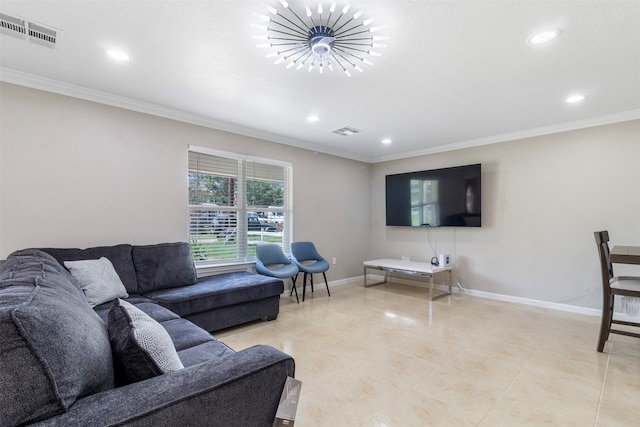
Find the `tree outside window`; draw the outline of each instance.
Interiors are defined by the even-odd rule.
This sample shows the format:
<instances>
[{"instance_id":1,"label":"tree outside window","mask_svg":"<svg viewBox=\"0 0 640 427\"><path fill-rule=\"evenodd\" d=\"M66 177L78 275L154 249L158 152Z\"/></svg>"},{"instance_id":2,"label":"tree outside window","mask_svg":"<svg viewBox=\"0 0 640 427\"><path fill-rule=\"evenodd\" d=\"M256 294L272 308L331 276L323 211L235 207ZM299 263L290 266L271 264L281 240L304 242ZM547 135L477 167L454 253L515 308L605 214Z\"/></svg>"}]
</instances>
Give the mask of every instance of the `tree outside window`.
<instances>
[{"instance_id":1,"label":"tree outside window","mask_svg":"<svg viewBox=\"0 0 640 427\"><path fill-rule=\"evenodd\" d=\"M198 147L190 147L188 176L189 194L189 233L193 255L197 263L229 263L246 262L255 259L255 246L262 242L279 243L287 252L290 244L291 215L290 187L291 173L291 166L285 163L266 159L249 158Z\"/></svg>"}]
</instances>

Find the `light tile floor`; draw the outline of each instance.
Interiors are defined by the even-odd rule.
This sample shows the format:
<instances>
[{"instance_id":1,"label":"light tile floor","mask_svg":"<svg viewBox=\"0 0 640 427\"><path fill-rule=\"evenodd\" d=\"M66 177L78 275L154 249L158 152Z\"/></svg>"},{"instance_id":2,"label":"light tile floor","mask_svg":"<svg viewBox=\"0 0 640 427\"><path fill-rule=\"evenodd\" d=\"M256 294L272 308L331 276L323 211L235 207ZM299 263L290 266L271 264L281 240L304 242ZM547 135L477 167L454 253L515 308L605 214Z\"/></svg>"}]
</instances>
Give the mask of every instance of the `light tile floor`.
<instances>
[{"instance_id":1,"label":"light tile floor","mask_svg":"<svg viewBox=\"0 0 640 427\"><path fill-rule=\"evenodd\" d=\"M317 284L315 294L308 293L306 301L296 305L294 298L282 297L279 318L271 322L258 322L214 334L232 348L239 350L258 344L268 344L292 355L296 362L296 377L303 382L295 427L338 426L375 427L448 426L640 426L640 340L617 335L611 337L603 354L595 350L599 326L599 318L536 307L496 301L459 294L429 303L427 289L400 284L387 284L364 288L361 283L332 287L332 296L328 298L325 287Z\"/></svg>"}]
</instances>

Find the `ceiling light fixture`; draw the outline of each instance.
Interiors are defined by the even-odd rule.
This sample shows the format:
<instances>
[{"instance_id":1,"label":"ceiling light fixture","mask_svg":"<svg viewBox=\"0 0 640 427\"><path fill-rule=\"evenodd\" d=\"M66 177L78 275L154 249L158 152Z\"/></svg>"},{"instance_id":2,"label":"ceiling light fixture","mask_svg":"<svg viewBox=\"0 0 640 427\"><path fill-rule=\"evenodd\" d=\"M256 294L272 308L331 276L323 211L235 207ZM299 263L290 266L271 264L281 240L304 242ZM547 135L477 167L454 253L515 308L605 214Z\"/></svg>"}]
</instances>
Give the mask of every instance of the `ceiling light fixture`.
<instances>
[{"instance_id":1,"label":"ceiling light fixture","mask_svg":"<svg viewBox=\"0 0 640 427\"><path fill-rule=\"evenodd\" d=\"M310 122L315 122L319 121L319 117L317 116L312 115L312 116L307 117L307 120Z\"/></svg>"},{"instance_id":2,"label":"ceiling light fixture","mask_svg":"<svg viewBox=\"0 0 640 427\"><path fill-rule=\"evenodd\" d=\"M392 140L388 138L386 138L381 141L384 144L391 144L392 142Z\"/></svg>"},{"instance_id":3,"label":"ceiling light fixture","mask_svg":"<svg viewBox=\"0 0 640 427\"><path fill-rule=\"evenodd\" d=\"M528 39L529 44L536 45L544 44L549 42L554 39L559 35L559 30L555 29L552 29L535 34Z\"/></svg>"},{"instance_id":4,"label":"ceiling light fixture","mask_svg":"<svg viewBox=\"0 0 640 427\"><path fill-rule=\"evenodd\" d=\"M322 73L326 67L333 71L334 65L350 77L352 68L362 73L361 64L373 65L368 58L382 56L376 49L387 47L379 42L388 40L388 36L372 35L385 28L384 26L371 26L375 18L360 19L364 13L364 9L349 15L350 3L337 11L337 2L331 2L328 11L324 9L322 2L318 2L317 7L304 6L304 14L294 11L286 0L279 0L282 10L277 9L268 5L264 5L269 15L255 13L261 24L251 24L254 28L264 31L264 34L254 36L253 39L262 41L256 46L273 50L265 56L269 58L276 58L275 65L289 61L286 67L299 69L306 66L309 72L316 68Z\"/></svg>"}]
</instances>

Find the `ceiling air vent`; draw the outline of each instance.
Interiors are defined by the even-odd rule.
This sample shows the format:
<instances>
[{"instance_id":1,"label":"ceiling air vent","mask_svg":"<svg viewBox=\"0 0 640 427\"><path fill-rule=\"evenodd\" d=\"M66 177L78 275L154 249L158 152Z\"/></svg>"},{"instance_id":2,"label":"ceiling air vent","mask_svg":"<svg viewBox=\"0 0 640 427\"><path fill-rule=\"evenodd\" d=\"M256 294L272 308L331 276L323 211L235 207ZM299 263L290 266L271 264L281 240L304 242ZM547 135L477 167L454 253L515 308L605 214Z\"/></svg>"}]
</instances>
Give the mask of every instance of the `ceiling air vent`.
<instances>
[{"instance_id":1,"label":"ceiling air vent","mask_svg":"<svg viewBox=\"0 0 640 427\"><path fill-rule=\"evenodd\" d=\"M56 29L31 22L22 18L8 15L4 13L0 13L0 33L8 35L53 49L57 48L61 31Z\"/></svg>"},{"instance_id":2,"label":"ceiling air vent","mask_svg":"<svg viewBox=\"0 0 640 427\"><path fill-rule=\"evenodd\" d=\"M0 13L0 33L13 36L21 39L26 40L26 23L24 20L4 14L5 13Z\"/></svg>"},{"instance_id":3,"label":"ceiling air vent","mask_svg":"<svg viewBox=\"0 0 640 427\"><path fill-rule=\"evenodd\" d=\"M29 22L28 25L30 30L28 31L31 42L42 45L46 47L55 48L57 39L57 31L53 29L44 27L40 25Z\"/></svg>"},{"instance_id":4,"label":"ceiling air vent","mask_svg":"<svg viewBox=\"0 0 640 427\"><path fill-rule=\"evenodd\" d=\"M352 127L346 126L343 127L332 131L331 132L341 136L348 136L352 135L363 132L359 130Z\"/></svg>"}]
</instances>

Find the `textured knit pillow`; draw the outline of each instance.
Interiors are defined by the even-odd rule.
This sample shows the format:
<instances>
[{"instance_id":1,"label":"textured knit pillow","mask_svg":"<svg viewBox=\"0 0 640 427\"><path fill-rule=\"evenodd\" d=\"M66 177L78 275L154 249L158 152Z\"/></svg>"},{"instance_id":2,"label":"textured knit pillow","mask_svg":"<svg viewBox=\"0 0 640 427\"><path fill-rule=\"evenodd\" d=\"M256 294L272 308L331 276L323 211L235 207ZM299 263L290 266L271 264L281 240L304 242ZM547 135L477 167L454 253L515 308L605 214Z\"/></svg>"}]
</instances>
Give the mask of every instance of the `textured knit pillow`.
<instances>
[{"instance_id":1,"label":"textured knit pillow","mask_svg":"<svg viewBox=\"0 0 640 427\"><path fill-rule=\"evenodd\" d=\"M109 259L102 257L100 259L92 260L64 261L64 265L79 282L86 297L89 303L93 307L113 300L116 298L126 298L129 296L118 274Z\"/></svg>"},{"instance_id":2,"label":"textured knit pillow","mask_svg":"<svg viewBox=\"0 0 640 427\"><path fill-rule=\"evenodd\" d=\"M183 365L178 356L174 345L168 333L162 325L128 302L116 299L109 313L109 335L115 364L116 380L119 384L128 384L156 376L171 371L182 369Z\"/></svg>"}]
</instances>

